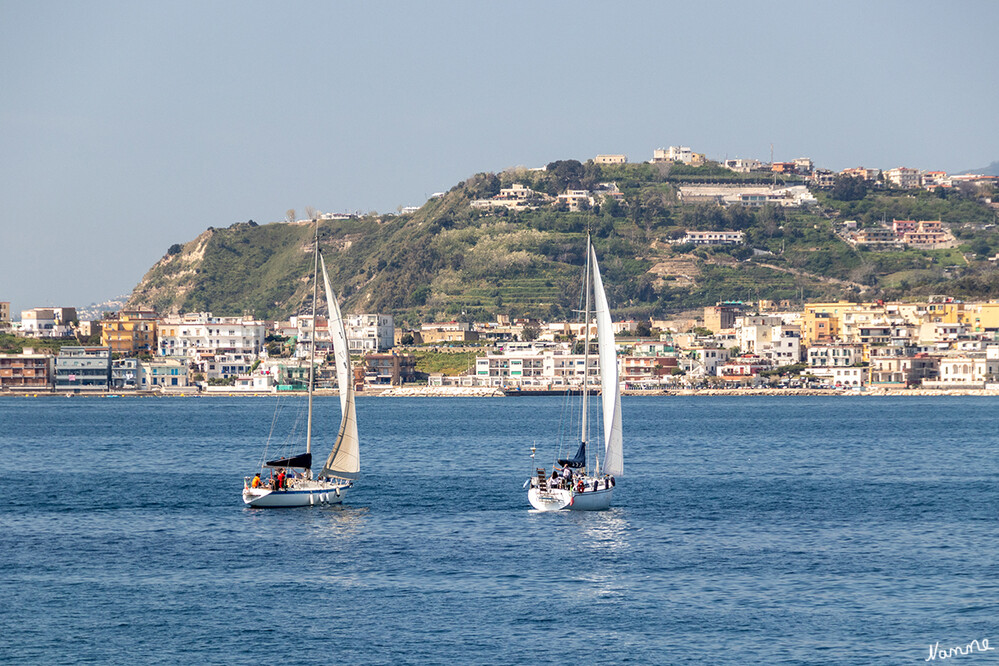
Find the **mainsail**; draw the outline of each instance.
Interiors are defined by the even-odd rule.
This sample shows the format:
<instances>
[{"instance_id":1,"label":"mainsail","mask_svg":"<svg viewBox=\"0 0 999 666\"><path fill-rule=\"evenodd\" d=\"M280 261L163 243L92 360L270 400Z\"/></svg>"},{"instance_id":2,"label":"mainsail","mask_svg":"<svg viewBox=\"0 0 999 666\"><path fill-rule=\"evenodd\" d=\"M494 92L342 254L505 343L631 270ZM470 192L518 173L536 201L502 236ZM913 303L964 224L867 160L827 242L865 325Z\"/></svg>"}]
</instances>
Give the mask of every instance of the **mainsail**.
<instances>
[{"instance_id":1,"label":"mainsail","mask_svg":"<svg viewBox=\"0 0 999 666\"><path fill-rule=\"evenodd\" d=\"M601 393L605 447L603 466L603 472L618 477L623 476L623 456L620 390L619 386L618 369L612 322L594 250L591 245L590 249L593 274L598 343L598 350L601 379Z\"/></svg>"},{"instance_id":2,"label":"mainsail","mask_svg":"<svg viewBox=\"0 0 999 666\"><path fill-rule=\"evenodd\" d=\"M346 334L341 311L332 291L324 259L320 253L320 257L326 297L329 309L329 331L334 352L342 415L339 430L332 450L325 464L319 474L319 478L327 476L348 479L357 478L359 470L359 443L356 419L353 377Z\"/></svg>"}]
</instances>

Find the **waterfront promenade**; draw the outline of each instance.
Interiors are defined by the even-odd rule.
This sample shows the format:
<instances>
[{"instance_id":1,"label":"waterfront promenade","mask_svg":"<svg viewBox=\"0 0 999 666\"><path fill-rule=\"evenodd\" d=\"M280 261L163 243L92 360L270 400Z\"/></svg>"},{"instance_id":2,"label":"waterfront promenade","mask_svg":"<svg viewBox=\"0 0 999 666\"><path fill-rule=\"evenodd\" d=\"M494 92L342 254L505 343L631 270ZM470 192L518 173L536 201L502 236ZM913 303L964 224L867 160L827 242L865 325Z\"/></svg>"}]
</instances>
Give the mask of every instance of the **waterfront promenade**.
<instances>
[{"instance_id":1,"label":"waterfront promenade","mask_svg":"<svg viewBox=\"0 0 999 666\"><path fill-rule=\"evenodd\" d=\"M779 388L759 387L755 388L690 388L639 390L623 390L622 394L628 396L702 396L863 396L880 397L889 396L916 397L971 396L999 397L999 390L989 389L947 389L866 387L862 390L849 389L793 388ZM60 396L81 398L94 397L102 398L113 397L266 397L280 395L305 395L305 391L285 392L227 391L196 392L150 391L92 391L76 393L61 390L0 390L0 397L43 397ZM383 387L368 387L356 395L364 397L410 397L415 398L438 397L505 397L501 389L492 387L428 386L387 386ZM336 396L340 393L335 389L317 389L315 396ZM522 397L532 397L529 391Z\"/></svg>"}]
</instances>

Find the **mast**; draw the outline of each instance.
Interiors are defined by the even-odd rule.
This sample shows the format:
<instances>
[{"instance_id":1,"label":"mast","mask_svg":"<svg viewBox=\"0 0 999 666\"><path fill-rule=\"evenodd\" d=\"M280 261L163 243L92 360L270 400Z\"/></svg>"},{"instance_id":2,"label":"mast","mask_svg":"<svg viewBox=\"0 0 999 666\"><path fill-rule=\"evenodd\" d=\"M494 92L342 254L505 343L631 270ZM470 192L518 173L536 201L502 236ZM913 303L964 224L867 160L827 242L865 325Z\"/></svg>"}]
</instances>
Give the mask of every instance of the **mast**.
<instances>
[{"instance_id":1,"label":"mast","mask_svg":"<svg viewBox=\"0 0 999 666\"><path fill-rule=\"evenodd\" d=\"M590 246L591 240L588 233L587 240L587 255L584 286L585 294L584 325L584 371L581 428L581 440L584 445L588 442L588 378L589 374L588 361L589 353L590 299Z\"/></svg>"},{"instance_id":2,"label":"mast","mask_svg":"<svg viewBox=\"0 0 999 666\"><path fill-rule=\"evenodd\" d=\"M314 364L316 341L316 307L318 283L318 263L319 259L318 246L318 219L316 217L314 235L314 262L312 308L311 329L311 345L309 363L308 402L307 433L306 452L311 453L313 402Z\"/></svg>"}]
</instances>

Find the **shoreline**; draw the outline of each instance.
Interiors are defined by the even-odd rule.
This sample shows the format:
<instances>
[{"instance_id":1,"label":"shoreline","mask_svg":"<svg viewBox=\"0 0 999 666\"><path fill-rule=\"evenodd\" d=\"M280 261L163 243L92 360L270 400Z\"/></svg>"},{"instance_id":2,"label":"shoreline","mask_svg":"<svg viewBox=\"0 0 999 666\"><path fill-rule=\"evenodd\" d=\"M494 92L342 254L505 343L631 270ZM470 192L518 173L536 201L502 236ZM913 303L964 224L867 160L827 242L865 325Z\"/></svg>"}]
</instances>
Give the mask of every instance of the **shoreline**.
<instances>
[{"instance_id":1,"label":"shoreline","mask_svg":"<svg viewBox=\"0 0 999 666\"><path fill-rule=\"evenodd\" d=\"M963 388L946 389L866 387L863 391L828 389L785 388L721 388L687 389L625 390L621 394L627 396L683 397L780 396L860 396L887 397L906 396L919 397L978 396L999 397L999 390ZM0 397L16 397L27 398L50 397L91 398L151 398L271 397L283 395L306 396L306 392L213 391L209 392L179 391L95 391L79 392L50 390L16 390L6 389L0 392ZM416 387L386 387L359 391L354 395L361 397L448 398L455 397L497 398L505 397L501 389L490 387L461 387L420 386ZM340 393L335 389L318 389L313 394L319 396L336 396ZM516 398L531 397L531 391L525 391Z\"/></svg>"}]
</instances>

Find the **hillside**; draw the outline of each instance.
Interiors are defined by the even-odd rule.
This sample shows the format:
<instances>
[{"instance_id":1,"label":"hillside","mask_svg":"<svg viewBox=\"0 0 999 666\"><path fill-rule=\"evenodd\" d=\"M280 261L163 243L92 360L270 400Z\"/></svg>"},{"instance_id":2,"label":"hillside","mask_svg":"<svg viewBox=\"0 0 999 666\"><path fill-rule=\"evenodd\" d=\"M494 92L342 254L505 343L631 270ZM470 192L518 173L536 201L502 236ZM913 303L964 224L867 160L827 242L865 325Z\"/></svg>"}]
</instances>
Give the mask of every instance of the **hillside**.
<instances>
[{"instance_id":1,"label":"hillside","mask_svg":"<svg viewBox=\"0 0 999 666\"><path fill-rule=\"evenodd\" d=\"M699 168L645 164L605 166L556 161L544 172L520 170L473 176L412 214L320 222L320 238L335 290L342 294L347 312L386 312L411 323L446 318L488 318L500 313L556 318L568 316L577 307L585 231L591 229L616 317L659 315L726 300L776 299L898 298L943 293L970 298L999 297L999 274L986 258L999 250L995 213L975 192L954 191L941 195L919 191L863 190L838 186L830 192L816 192L820 205L804 210L678 204L677 188L687 182L711 183L760 180L759 176L739 175L713 165ZM312 226L293 223L240 223L224 229L211 228L188 243L175 245L144 277L129 298L129 307L154 307L161 312L208 310L220 315L251 313L260 318L279 318L301 311L306 300ZM892 219L943 220L961 244L958 249L879 251L853 247L837 236L844 220L856 220L861 227ZM622 198L571 213L546 204L536 210L475 210L471 201L492 196L516 182L550 195L607 181L617 183ZM748 245L700 249L671 243L688 229L743 230Z\"/></svg>"}]
</instances>

